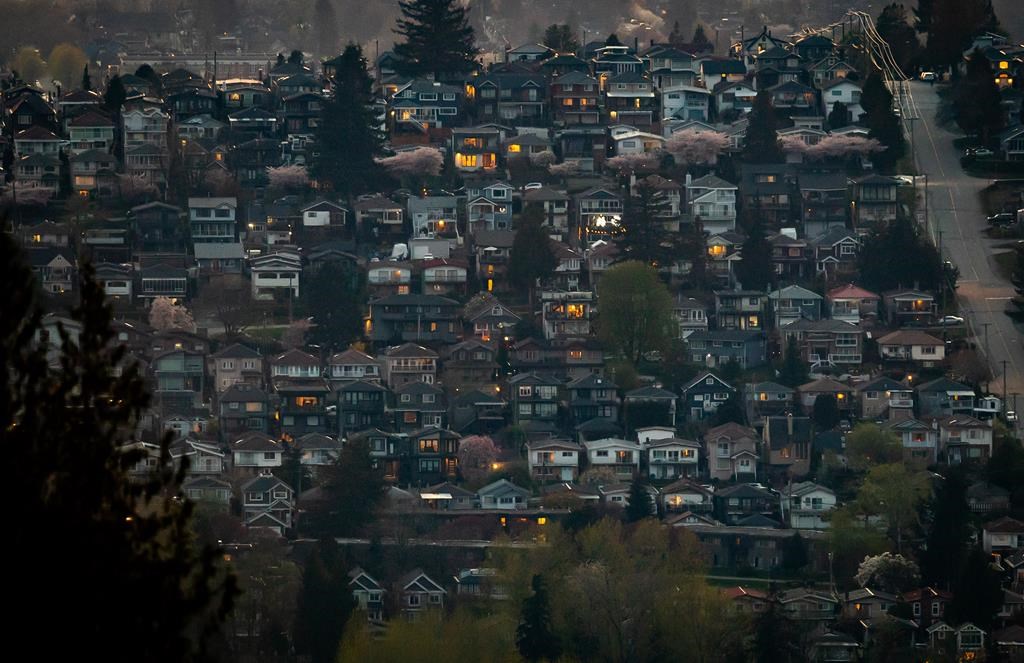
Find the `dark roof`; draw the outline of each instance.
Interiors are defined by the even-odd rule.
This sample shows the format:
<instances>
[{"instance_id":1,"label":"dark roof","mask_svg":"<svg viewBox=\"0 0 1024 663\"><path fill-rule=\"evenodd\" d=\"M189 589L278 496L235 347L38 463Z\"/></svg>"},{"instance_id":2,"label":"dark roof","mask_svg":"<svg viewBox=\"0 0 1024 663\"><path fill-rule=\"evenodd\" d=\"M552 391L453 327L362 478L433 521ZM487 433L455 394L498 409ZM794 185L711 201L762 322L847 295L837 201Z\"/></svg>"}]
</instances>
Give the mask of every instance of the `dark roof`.
<instances>
[{"instance_id":1,"label":"dark roof","mask_svg":"<svg viewBox=\"0 0 1024 663\"><path fill-rule=\"evenodd\" d=\"M213 358L262 358L261 354L250 347L237 343L233 343L212 355Z\"/></svg>"}]
</instances>

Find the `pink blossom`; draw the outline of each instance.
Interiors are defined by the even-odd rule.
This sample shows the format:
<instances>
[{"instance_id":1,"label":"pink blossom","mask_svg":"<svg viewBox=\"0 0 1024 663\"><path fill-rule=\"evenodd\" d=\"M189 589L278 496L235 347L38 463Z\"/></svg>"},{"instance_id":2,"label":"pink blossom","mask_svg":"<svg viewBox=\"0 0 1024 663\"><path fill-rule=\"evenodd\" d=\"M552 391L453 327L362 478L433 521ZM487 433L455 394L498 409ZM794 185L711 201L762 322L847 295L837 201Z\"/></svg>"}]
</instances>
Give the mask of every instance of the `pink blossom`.
<instances>
[{"instance_id":1,"label":"pink blossom","mask_svg":"<svg viewBox=\"0 0 1024 663\"><path fill-rule=\"evenodd\" d=\"M284 166L267 168L268 181L270 186L275 188L296 189L305 187L309 185L310 179L307 171L305 167L300 165L286 165Z\"/></svg>"},{"instance_id":2,"label":"pink blossom","mask_svg":"<svg viewBox=\"0 0 1024 663\"><path fill-rule=\"evenodd\" d=\"M437 176L442 170L444 163L444 157L440 150L430 147L418 147L411 150L399 152L393 156L377 159L376 162L394 176Z\"/></svg>"},{"instance_id":3,"label":"pink blossom","mask_svg":"<svg viewBox=\"0 0 1024 663\"><path fill-rule=\"evenodd\" d=\"M701 131L693 129L686 129L673 134L667 139L666 146L667 150L679 164L692 164L713 165L717 162L718 156L728 148L730 144L729 138L725 133L714 131Z\"/></svg>"}]
</instances>

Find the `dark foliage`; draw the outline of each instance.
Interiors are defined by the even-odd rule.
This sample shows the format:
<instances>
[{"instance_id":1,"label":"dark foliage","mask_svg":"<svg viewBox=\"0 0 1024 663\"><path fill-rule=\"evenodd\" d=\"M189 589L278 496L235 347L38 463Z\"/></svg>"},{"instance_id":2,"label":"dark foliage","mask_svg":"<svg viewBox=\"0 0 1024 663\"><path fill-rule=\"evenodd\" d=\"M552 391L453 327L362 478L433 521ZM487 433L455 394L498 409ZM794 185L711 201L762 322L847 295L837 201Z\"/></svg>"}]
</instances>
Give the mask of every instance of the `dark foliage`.
<instances>
[{"instance_id":1,"label":"dark foliage","mask_svg":"<svg viewBox=\"0 0 1024 663\"><path fill-rule=\"evenodd\" d=\"M561 647L558 636L551 628L550 599L543 576L534 575L531 582L533 594L524 600L521 610L520 622L516 631L516 647L522 657L531 663L545 660L556 661L561 654Z\"/></svg>"},{"instance_id":2,"label":"dark foliage","mask_svg":"<svg viewBox=\"0 0 1024 663\"><path fill-rule=\"evenodd\" d=\"M401 0L399 4L402 14L395 32L405 39L402 43L395 43L394 52L401 60L398 68L402 74L410 76L433 75L437 81L471 72L476 66L475 60L480 51L475 47L473 30L469 23L467 9L456 0Z\"/></svg>"}]
</instances>

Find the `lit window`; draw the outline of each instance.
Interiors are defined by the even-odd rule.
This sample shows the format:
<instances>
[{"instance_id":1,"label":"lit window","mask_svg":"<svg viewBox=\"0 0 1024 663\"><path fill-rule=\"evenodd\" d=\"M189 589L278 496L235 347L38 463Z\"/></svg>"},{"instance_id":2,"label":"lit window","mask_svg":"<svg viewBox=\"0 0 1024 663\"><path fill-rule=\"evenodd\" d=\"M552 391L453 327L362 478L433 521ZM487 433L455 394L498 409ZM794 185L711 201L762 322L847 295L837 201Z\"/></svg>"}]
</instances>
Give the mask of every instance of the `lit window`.
<instances>
[{"instance_id":1,"label":"lit window","mask_svg":"<svg viewBox=\"0 0 1024 663\"><path fill-rule=\"evenodd\" d=\"M521 151L521 146L518 144L510 144L508 147L508 151L511 153L520 153Z\"/></svg>"}]
</instances>

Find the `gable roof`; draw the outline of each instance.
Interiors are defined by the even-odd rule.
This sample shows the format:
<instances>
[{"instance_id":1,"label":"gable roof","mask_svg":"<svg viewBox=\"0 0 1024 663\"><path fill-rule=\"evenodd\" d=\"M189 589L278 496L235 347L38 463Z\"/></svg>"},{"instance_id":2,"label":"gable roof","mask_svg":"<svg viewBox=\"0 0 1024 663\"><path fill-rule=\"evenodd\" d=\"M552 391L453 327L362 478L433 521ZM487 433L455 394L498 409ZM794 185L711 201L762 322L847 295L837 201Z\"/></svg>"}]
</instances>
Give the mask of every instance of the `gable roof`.
<instances>
[{"instance_id":1,"label":"gable roof","mask_svg":"<svg viewBox=\"0 0 1024 663\"><path fill-rule=\"evenodd\" d=\"M712 378L726 388L735 391L735 388L731 386L723 380L712 373L708 371L704 371L682 388L682 391L687 391L698 385L696 384L704 383L706 378Z\"/></svg>"},{"instance_id":2,"label":"gable roof","mask_svg":"<svg viewBox=\"0 0 1024 663\"><path fill-rule=\"evenodd\" d=\"M880 299L880 295L851 284L846 285L837 287L827 292L826 297L830 299L872 299L876 300Z\"/></svg>"}]
</instances>

